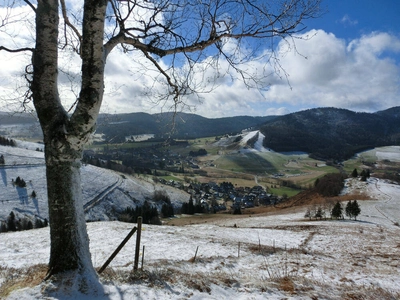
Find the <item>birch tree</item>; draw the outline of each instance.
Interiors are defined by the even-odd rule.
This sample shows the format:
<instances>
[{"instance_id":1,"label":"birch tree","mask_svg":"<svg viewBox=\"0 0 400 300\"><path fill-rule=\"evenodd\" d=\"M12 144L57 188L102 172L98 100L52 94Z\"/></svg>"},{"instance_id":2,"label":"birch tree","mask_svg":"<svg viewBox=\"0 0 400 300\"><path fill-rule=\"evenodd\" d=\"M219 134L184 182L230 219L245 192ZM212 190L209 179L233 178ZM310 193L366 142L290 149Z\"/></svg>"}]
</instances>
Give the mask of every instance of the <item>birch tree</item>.
<instances>
[{"instance_id":1,"label":"birch tree","mask_svg":"<svg viewBox=\"0 0 400 300\"><path fill-rule=\"evenodd\" d=\"M23 99L24 103L32 102L40 122L44 137L51 243L50 258L47 278L52 278L54 282L61 282L67 278L73 278L82 292L96 288L97 277L91 261L82 201L80 169L83 150L95 128L104 93L105 64L111 51L120 51L131 58L151 65L158 74L153 80L165 85L164 94L157 94L158 100L165 101L174 109L184 104L187 96L196 92L203 87L193 78L196 72L209 72L211 67L218 78L220 63L224 63L250 87L263 88L267 74L251 68L245 64L268 55L267 63L276 71L284 73L274 55L275 48L278 41L296 39L296 34L305 28L304 20L318 16L320 0L203 0L58 0L6 0L0 6L6 13L2 15L0 30L6 32L12 29L16 22L23 22L22 18L18 19L20 8L28 6L35 19L34 24L27 24L27 30L34 28L32 33L34 42L21 45L0 42L0 52L24 52L32 54L32 63L26 67L27 91ZM59 62L61 52L74 52L79 56L81 63L79 89L74 106L67 108L62 103L62 94L59 90Z\"/></svg>"}]
</instances>

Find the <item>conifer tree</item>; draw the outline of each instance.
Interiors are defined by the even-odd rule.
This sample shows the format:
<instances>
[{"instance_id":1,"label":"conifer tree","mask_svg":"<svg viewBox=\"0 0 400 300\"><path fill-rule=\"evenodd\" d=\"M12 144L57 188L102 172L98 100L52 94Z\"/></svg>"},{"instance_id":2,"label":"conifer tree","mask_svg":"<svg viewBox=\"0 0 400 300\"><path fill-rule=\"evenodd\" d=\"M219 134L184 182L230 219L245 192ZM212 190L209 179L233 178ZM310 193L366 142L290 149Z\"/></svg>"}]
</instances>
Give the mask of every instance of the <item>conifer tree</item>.
<instances>
[{"instance_id":1,"label":"conifer tree","mask_svg":"<svg viewBox=\"0 0 400 300\"><path fill-rule=\"evenodd\" d=\"M7 220L7 227L8 231L16 231L15 216L15 215L12 210Z\"/></svg>"},{"instance_id":2,"label":"conifer tree","mask_svg":"<svg viewBox=\"0 0 400 300\"><path fill-rule=\"evenodd\" d=\"M352 216L353 214L355 221L357 217L360 214L361 210L359 205L357 201L358 200L354 200L351 205L352 212Z\"/></svg>"},{"instance_id":3,"label":"conifer tree","mask_svg":"<svg viewBox=\"0 0 400 300\"><path fill-rule=\"evenodd\" d=\"M343 217L343 208L340 202L338 200L332 210L331 214L332 218L338 219L342 219Z\"/></svg>"}]
</instances>

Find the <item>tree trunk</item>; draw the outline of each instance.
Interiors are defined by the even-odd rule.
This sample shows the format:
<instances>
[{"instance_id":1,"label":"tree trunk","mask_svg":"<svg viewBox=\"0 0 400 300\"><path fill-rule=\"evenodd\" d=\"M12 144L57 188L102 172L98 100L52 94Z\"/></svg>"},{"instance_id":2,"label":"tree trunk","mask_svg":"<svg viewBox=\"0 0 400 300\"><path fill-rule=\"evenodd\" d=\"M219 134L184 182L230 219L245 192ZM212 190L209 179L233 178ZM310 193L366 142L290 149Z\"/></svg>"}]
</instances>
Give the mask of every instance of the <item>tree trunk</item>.
<instances>
[{"instance_id":1,"label":"tree trunk","mask_svg":"<svg viewBox=\"0 0 400 300\"><path fill-rule=\"evenodd\" d=\"M57 85L58 69L58 47L59 5L58 0L39 0L36 12L36 44L33 59L33 79L31 85L33 100L42 129L44 137L51 244L48 278L52 278L53 283L58 283L58 288L76 289L85 293L101 290L96 273L92 265L83 207L80 170L83 147L87 142L94 128L102 100L103 95L105 55L103 50L104 20L107 0L86 0L84 8L83 36L81 57L82 61L82 86L75 112L70 117L64 109L59 98Z\"/></svg>"},{"instance_id":2,"label":"tree trunk","mask_svg":"<svg viewBox=\"0 0 400 300\"><path fill-rule=\"evenodd\" d=\"M54 158L47 164L46 169L49 212L51 243L49 270L50 275L59 273L65 271L77 269L81 270L93 269L90 257L89 248L89 240L87 234L82 200L80 168L80 161L77 159L65 160ZM47 155L45 160L49 161Z\"/></svg>"}]
</instances>

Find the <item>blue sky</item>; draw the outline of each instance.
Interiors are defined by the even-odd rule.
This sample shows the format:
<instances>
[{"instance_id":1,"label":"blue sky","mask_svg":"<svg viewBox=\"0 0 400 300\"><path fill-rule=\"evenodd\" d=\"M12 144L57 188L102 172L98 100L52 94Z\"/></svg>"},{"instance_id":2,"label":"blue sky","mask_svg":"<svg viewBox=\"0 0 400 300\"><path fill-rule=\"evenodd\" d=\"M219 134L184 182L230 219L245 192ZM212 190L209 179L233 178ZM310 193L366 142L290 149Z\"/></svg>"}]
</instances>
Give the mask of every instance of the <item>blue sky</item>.
<instances>
[{"instance_id":1,"label":"blue sky","mask_svg":"<svg viewBox=\"0 0 400 300\"><path fill-rule=\"evenodd\" d=\"M353 41L372 34L382 34L386 33L392 36L392 38L400 39L400 1L398 0L323 0L321 7L325 13L319 18L308 20L304 23L307 26L306 31L313 29L320 29L327 33L331 33L338 39L342 40L348 45ZM400 105L400 50L397 46L393 48L385 48L381 53L377 53L376 57L382 59L393 59L392 66L398 69L394 74L394 84L390 85L393 90L393 96L397 95L397 101L388 101L378 98L372 104L370 99L365 99L365 103L354 107L350 103L347 106L342 103L335 105L335 101L329 102L329 106L336 106L361 111L366 111L370 112L394 106ZM282 106L275 103L271 103L271 112L280 108L282 112L289 112L319 106L315 103L305 103L297 104L293 102L290 104ZM262 110L265 106L260 102L257 108Z\"/></svg>"},{"instance_id":2,"label":"blue sky","mask_svg":"<svg viewBox=\"0 0 400 300\"><path fill-rule=\"evenodd\" d=\"M321 7L324 13L320 18L307 20L303 37L314 36L309 40L296 42L297 53L283 53L279 58L288 77L272 76L269 88L265 91L249 90L239 81L221 80L218 88L209 93L201 95L201 105L196 96L184 100L194 107L193 112L208 117L221 117L239 115L267 115L284 114L306 109L323 106L344 108L356 111L373 112L386 109L400 104L400 0L324 0ZM111 107L119 111L133 103L127 101L127 95L133 94L140 98L140 107L133 108L134 111L159 111L161 107L155 106L150 107L147 102L137 95L138 87L132 86L125 92L121 89L120 97L114 97Z\"/></svg>"},{"instance_id":3,"label":"blue sky","mask_svg":"<svg viewBox=\"0 0 400 300\"><path fill-rule=\"evenodd\" d=\"M321 18L315 19L308 22L311 28L319 28L332 33L342 38L356 38L363 34L368 34L373 31L391 32L396 34L400 34L400 1L396 0L323 0L322 7L326 12Z\"/></svg>"},{"instance_id":4,"label":"blue sky","mask_svg":"<svg viewBox=\"0 0 400 300\"><path fill-rule=\"evenodd\" d=\"M243 115L271 115L284 114L315 107L338 107L356 111L373 112L400 105L400 0L323 0L321 8L324 12L320 18L305 21L306 28L295 41L296 48L284 42L277 44L276 52L282 69L275 73L273 68L266 70L272 73L267 79L268 88L261 90L250 89L239 80L237 74L230 73L222 61L219 67L220 72L230 74L210 82L204 79L213 78L213 74L208 74L204 77L201 73L194 75L193 80L209 92L182 99L192 108L189 112L193 112L209 118ZM114 50L108 58L106 66L106 86L102 112L111 113L145 112L154 113L168 110L170 104L156 101L146 94L149 88L156 89L154 68L138 56L127 55ZM25 66L29 61L29 56L22 54L11 54L1 51L0 58L2 65L0 72L0 111L19 107L21 102L15 91L24 81L22 76ZM79 85L65 74L78 74L80 69L78 58L66 53L61 56L60 63L60 97L67 108L75 101ZM9 47L32 45L32 27L29 22L33 15L29 7L20 7L16 14L26 11L26 23L12 23L12 36L0 31L0 41L10 42ZM250 70L263 69L262 59L246 66ZM83 4L81 0L67 0L78 8ZM0 17L11 12L0 7ZM13 106L1 99L14 98ZM267 52L270 44L266 42L263 50ZM162 63L169 63L167 58Z\"/></svg>"}]
</instances>

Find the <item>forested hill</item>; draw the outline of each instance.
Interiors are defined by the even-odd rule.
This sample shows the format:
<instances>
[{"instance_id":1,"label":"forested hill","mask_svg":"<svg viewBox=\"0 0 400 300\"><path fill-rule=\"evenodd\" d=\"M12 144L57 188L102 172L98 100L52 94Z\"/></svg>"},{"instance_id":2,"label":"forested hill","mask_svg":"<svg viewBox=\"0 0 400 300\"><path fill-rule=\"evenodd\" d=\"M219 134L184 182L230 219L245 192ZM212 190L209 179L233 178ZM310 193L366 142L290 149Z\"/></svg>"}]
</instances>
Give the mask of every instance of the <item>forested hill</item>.
<instances>
[{"instance_id":1,"label":"forested hill","mask_svg":"<svg viewBox=\"0 0 400 300\"><path fill-rule=\"evenodd\" d=\"M261 127L261 132L265 135L264 146L280 152L291 151L303 151L308 153L314 157L326 159L345 159L351 157L357 152L370 148L388 145L400 145L400 107L394 107L384 111L380 111L375 113L359 113L348 110L335 108L319 108L302 111L278 117L269 121Z\"/></svg>"},{"instance_id":2,"label":"forested hill","mask_svg":"<svg viewBox=\"0 0 400 300\"><path fill-rule=\"evenodd\" d=\"M145 134L154 134L158 137L165 137L170 135L174 138L197 138L239 133L244 129L257 127L269 120L276 117L271 116L259 117L243 116L219 118L212 119L193 114L181 113L164 113L158 114L136 113L128 114L106 115L100 115L96 132L105 134L106 139L112 139L113 142L120 142L125 141L126 136Z\"/></svg>"}]
</instances>

